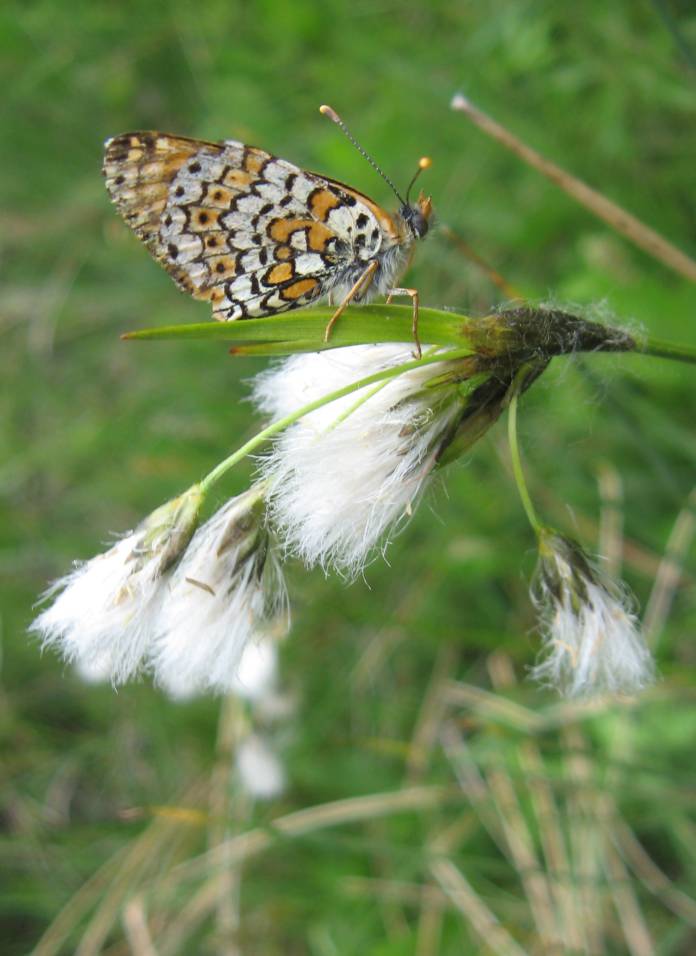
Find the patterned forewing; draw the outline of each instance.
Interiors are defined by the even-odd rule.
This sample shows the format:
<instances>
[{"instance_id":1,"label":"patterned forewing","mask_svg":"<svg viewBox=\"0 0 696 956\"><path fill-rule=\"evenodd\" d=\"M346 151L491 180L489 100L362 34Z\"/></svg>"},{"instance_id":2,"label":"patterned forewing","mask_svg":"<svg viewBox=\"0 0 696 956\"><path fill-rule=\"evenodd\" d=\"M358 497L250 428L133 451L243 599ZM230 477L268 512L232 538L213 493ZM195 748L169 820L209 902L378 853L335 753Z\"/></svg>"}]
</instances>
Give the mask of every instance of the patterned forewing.
<instances>
[{"instance_id":1,"label":"patterned forewing","mask_svg":"<svg viewBox=\"0 0 696 956\"><path fill-rule=\"evenodd\" d=\"M204 145L199 141L150 132L125 133L107 141L103 166L107 190L122 217L182 288L192 293L196 292L186 271L170 260L161 242L160 231L165 209L168 203L171 183L185 163L193 158ZM205 144L207 149L216 149L215 144Z\"/></svg>"},{"instance_id":2,"label":"patterned forewing","mask_svg":"<svg viewBox=\"0 0 696 956\"><path fill-rule=\"evenodd\" d=\"M328 180L258 149L233 141L213 144L155 133L130 133L108 142L104 166L107 187L122 216L181 287L197 298L211 300L214 317L223 320L275 314L314 301L340 282L353 266L374 258L384 241L391 239L390 218L367 198L334 181Z\"/></svg>"}]
</instances>

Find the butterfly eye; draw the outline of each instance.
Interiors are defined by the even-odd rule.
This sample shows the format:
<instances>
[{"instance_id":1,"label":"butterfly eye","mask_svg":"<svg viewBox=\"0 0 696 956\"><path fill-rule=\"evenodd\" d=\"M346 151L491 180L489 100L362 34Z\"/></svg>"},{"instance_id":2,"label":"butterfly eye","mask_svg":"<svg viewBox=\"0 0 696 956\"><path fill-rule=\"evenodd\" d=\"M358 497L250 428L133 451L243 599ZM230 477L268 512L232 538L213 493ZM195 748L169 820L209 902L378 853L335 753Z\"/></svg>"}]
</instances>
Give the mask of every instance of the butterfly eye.
<instances>
[{"instance_id":1,"label":"butterfly eye","mask_svg":"<svg viewBox=\"0 0 696 956\"><path fill-rule=\"evenodd\" d=\"M426 217L417 206L404 206L400 211L402 217L408 224L413 234L417 238L421 238L427 234L429 227L428 219Z\"/></svg>"},{"instance_id":2,"label":"butterfly eye","mask_svg":"<svg viewBox=\"0 0 696 956\"><path fill-rule=\"evenodd\" d=\"M428 221L422 213L419 210L414 217L412 223L412 227L419 239L427 234L429 227Z\"/></svg>"}]
</instances>

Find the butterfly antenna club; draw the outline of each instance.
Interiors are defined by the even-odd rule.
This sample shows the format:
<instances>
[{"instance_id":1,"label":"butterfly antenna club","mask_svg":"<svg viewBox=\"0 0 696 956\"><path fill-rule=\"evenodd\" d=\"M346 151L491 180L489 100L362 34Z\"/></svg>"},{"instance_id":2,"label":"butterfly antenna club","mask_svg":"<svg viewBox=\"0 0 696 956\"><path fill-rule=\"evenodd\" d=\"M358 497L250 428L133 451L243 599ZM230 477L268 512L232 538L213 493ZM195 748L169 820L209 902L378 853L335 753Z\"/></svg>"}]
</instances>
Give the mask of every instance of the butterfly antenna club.
<instances>
[{"instance_id":1,"label":"butterfly antenna club","mask_svg":"<svg viewBox=\"0 0 696 956\"><path fill-rule=\"evenodd\" d=\"M418 167L408 186L406 194L406 204L408 204L410 193L418 177L423 170L430 168L432 161L430 157L421 157L418 164Z\"/></svg>"}]
</instances>

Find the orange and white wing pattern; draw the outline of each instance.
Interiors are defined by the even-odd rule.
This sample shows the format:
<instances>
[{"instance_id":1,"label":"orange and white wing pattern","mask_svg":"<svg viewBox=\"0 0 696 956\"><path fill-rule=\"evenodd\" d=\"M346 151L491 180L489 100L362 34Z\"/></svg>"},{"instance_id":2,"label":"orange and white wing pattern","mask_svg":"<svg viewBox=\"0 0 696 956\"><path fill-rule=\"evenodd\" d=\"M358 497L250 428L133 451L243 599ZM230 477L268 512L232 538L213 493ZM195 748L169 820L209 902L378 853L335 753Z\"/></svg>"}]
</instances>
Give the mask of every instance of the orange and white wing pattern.
<instances>
[{"instance_id":1,"label":"orange and white wing pattern","mask_svg":"<svg viewBox=\"0 0 696 956\"><path fill-rule=\"evenodd\" d=\"M107 188L120 214L184 291L212 303L213 317L223 321L272 315L306 304L353 283L371 260L382 262L401 255L407 245L396 221L370 199L340 183L303 170L264 151L235 141L211 143L155 132L133 132L108 140L103 167Z\"/></svg>"}]
</instances>

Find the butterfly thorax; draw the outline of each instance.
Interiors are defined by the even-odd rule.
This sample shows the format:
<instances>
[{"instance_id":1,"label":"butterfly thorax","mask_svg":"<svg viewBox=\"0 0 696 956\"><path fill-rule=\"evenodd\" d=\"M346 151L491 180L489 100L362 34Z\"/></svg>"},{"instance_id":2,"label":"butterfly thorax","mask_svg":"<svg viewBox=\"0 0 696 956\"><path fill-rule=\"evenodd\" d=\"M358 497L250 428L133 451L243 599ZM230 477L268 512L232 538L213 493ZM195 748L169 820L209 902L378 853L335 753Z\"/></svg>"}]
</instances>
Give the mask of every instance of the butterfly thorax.
<instances>
[{"instance_id":1,"label":"butterfly thorax","mask_svg":"<svg viewBox=\"0 0 696 956\"><path fill-rule=\"evenodd\" d=\"M354 296L353 301L360 303L370 302L377 296L386 295L395 287L408 268L413 257L416 242L428 233L432 212L432 201L421 194L416 204L404 203L396 213L390 215L366 197L360 197L364 203L369 205L378 223L379 233L372 222L372 232L369 238L361 235L360 228L367 217L357 217L355 234L350 248L345 250L345 264L336 274L329 290L329 300L333 303L340 302L363 273L367 265L373 261L377 261L377 268L371 283L364 291Z\"/></svg>"}]
</instances>

